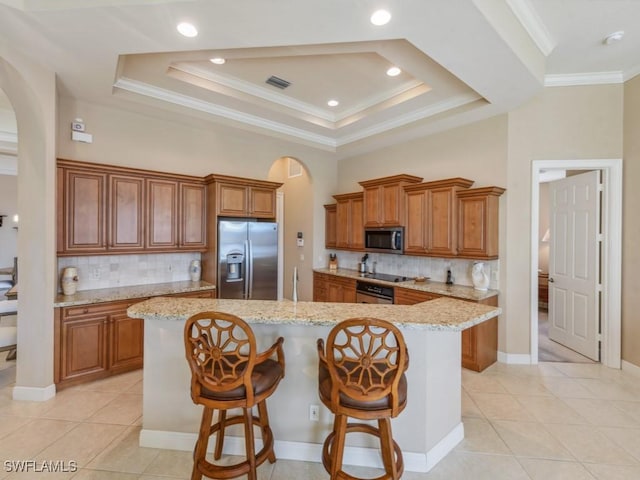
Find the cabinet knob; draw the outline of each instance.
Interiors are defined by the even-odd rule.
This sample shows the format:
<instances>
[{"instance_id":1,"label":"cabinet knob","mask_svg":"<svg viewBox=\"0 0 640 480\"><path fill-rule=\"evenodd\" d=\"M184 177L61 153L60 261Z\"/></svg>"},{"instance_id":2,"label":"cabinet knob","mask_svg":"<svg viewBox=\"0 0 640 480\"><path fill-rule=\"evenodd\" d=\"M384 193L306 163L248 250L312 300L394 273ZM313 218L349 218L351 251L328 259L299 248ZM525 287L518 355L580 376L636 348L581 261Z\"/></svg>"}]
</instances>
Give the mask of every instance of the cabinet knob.
<instances>
[{"instance_id":1,"label":"cabinet knob","mask_svg":"<svg viewBox=\"0 0 640 480\"><path fill-rule=\"evenodd\" d=\"M88 313L89 309L88 311L88 308L84 308L83 311L84 314Z\"/></svg>"}]
</instances>

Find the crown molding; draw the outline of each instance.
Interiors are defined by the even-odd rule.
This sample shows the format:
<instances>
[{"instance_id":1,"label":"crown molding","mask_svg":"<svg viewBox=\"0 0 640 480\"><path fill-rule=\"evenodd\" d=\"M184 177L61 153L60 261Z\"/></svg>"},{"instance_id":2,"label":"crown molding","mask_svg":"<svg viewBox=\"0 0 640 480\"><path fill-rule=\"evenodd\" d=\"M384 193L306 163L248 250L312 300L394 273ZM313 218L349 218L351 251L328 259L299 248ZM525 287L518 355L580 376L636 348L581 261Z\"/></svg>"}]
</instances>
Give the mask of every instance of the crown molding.
<instances>
[{"instance_id":1,"label":"crown molding","mask_svg":"<svg viewBox=\"0 0 640 480\"><path fill-rule=\"evenodd\" d=\"M514 14L525 30L529 35L537 47L545 57L551 53L557 44L546 27L533 6L528 0L506 0L507 5L509 6Z\"/></svg>"},{"instance_id":2,"label":"crown molding","mask_svg":"<svg viewBox=\"0 0 640 480\"><path fill-rule=\"evenodd\" d=\"M615 72L596 72L565 74L551 74L545 75L544 84L545 87L571 86L597 85L610 84L619 84L624 83L624 77L622 72L619 71Z\"/></svg>"},{"instance_id":3,"label":"crown molding","mask_svg":"<svg viewBox=\"0 0 640 480\"><path fill-rule=\"evenodd\" d=\"M145 83L133 80L122 76L115 82L114 87L130 92L206 113L215 116L225 118L276 132L327 147L336 148L336 140L329 137L312 133L306 130L292 127L284 124L216 105L188 96L180 94Z\"/></svg>"},{"instance_id":4,"label":"crown molding","mask_svg":"<svg viewBox=\"0 0 640 480\"><path fill-rule=\"evenodd\" d=\"M625 82L632 79L633 78L639 74L640 74L640 65L637 66L624 73L623 78Z\"/></svg>"},{"instance_id":5,"label":"crown molding","mask_svg":"<svg viewBox=\"0 0 640 480\"><path fill-rule=\"evenodd\" d=\"M379 123L368 128L360 130L350 135L340 137L337 142L339 147L396 128L415 122L458 107L474 102L483 98L479 95L475 93L468 93L453 97L444 101L435 104L392 119L388 121Z\"/></svg>"}]
</instances>

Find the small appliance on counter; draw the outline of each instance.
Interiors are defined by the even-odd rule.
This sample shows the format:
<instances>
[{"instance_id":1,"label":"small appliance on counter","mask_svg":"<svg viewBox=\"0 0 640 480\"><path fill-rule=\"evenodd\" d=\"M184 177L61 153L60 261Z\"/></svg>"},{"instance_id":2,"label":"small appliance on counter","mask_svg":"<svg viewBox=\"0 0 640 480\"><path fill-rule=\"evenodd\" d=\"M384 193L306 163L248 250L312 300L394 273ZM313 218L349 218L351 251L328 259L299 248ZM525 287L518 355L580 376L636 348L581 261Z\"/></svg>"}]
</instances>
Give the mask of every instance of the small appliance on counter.
<instances>
[{"instance_id":1,"label":"small appliance on counter","mask_svg":"<svg viewBox=\"0 0 640 480\"><path fill-rule=\"evenodd\" d=\"M335 254L329 254L329 263L328 267L330 271L337 271L338 267L337 255Z\"/></svg>"}]
</instances>

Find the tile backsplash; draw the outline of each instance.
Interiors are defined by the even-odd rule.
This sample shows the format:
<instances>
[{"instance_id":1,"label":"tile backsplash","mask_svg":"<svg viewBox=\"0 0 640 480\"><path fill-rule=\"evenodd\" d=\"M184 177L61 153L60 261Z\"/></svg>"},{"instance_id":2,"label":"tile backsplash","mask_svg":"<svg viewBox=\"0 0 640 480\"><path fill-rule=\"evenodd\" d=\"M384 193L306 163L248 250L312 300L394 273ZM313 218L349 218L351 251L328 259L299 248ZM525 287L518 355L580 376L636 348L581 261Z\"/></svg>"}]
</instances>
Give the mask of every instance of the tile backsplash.
<instances>
[{"instance_id":1,"label":"tile backsplash","mask_svg":"<svg viewBox=\"0 0 640 480\"><path fill-rule=\"evenodd\" d=\"M368 270L376 261L376 271L380 273L396 274L408 277L425 276L436 282L446 282L446 269L451 268L454 283L458 285L472 286L471 271L474 260L451 258L442 258L387 254L369 253L367 264ZM339 268L356 269L364 254L360 253L340 251L330 251L337 254ZM499 260L488 260L483 262L490 279L489 289L499 289Z\"/></svg>"},{"instance_id":2,"label":"tile backsplash","mask_svg":"<svg viewBox=\"0 0 640 480\"><path fill-rule=\"evenodd\" d=\"M78 271L78 291L105 288L189 280L189 265L192 260L200 260L201 254L196 252L188 253L108 255L94 256L62 257L58 258L58 273L60 278L62 270L66 267L76 267ZM61 291L60 285L57 290Z\"/></svg>"}]
</instances>

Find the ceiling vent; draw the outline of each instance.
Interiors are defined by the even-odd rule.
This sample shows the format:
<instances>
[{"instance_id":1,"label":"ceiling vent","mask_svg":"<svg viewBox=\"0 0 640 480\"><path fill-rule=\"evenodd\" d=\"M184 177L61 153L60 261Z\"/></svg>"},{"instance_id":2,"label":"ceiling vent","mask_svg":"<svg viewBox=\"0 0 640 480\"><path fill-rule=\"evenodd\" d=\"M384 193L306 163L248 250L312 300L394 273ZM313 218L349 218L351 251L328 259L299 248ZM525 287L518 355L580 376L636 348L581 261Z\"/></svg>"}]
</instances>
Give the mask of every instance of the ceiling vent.
<instances>
[{"instance_id":1,"label":"ceiling vent","mask_svg":"<svg viewBox=\"0 0 640 480\"><path fill-rule=\"evenodd\" d=\"M280 89L285 89L291 85L291 83L290 82L275 76L270 76L266 81L266 83Z\"/></svg>"}]
</instances>

